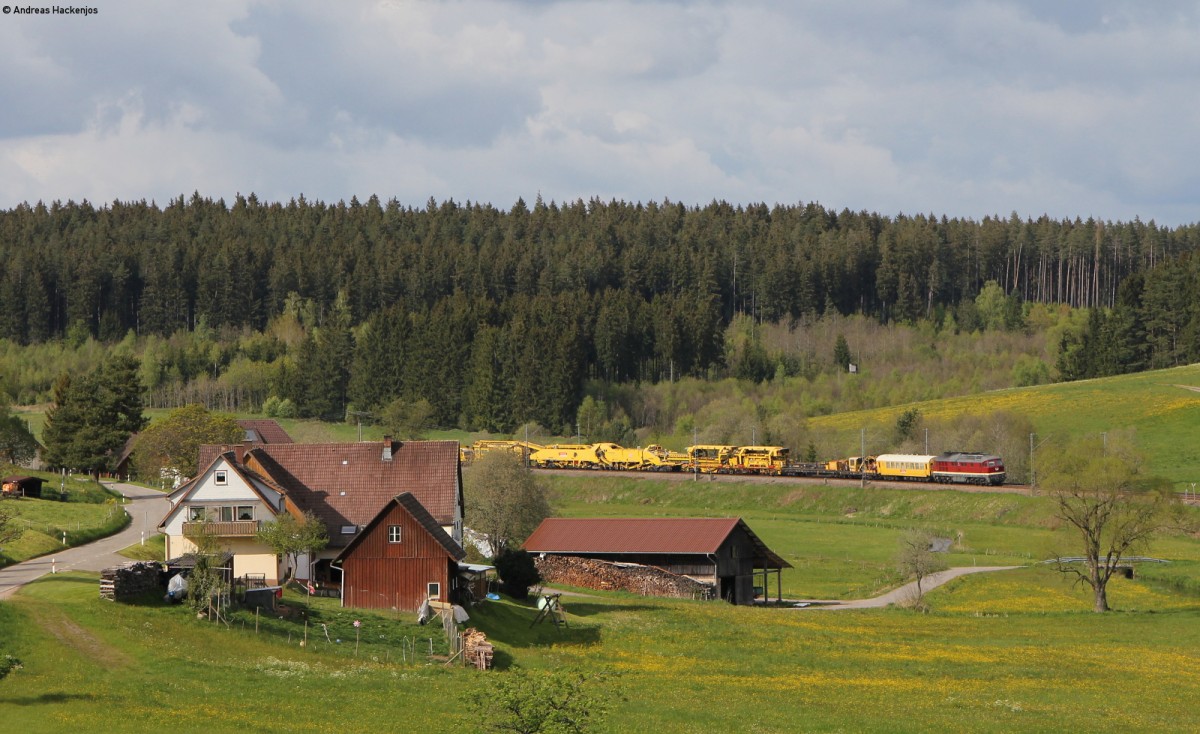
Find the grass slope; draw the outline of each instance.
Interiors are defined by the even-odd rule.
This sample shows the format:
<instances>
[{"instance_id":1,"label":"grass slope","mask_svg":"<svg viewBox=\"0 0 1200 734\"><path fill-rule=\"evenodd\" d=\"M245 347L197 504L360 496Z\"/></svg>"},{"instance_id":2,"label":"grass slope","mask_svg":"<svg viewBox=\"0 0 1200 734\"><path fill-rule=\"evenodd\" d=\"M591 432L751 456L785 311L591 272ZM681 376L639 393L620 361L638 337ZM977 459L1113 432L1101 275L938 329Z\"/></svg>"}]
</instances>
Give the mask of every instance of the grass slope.
<instances>
[{"instance_id":1,"label":"grass slope","mask_svg":"<svg viewBox=\"0 0 1200 734\"><path fill-rule=\"evenodd\" d=\"M112 534L125 527L129 518L119 504L119 495L104 488L89 478L64 480L68 500L64 502L58 500L60 480L50 473L21 471L47 479L42 491L46 498L23 498L2 500L4 509L16 512L16 523L25 529L19 538L0 549L0 565L6 565L49 553L64 547L63 540L65 532L67 547L81 545Z\"/></svg>"},{"instance_id":2,"label":"grass slope","mask_svg":"<svg viewBox=\"0 0 1200 734\"><path fill-rule=\"evenodd\" d=\"M625 478L585 473L578 476L548 477L557 499L561 515L579 517L742 517L764 542L796 568L783 574L784 597L842 599L871 597L901 583L894 562L899 536L908 528L920 525L954 541L946 560L952 566L1029 564L1062 553L1071 554L1078 541L1054 516L1053 504L1048 498L1006 493L843 487L782 479L771 482L694 482L654 478ZM1168 534L1157 539L1147 552L1178 561L1200 561L1200 545L1184 534Z\"/></svg>"},{"instance_id":3,"label":"grass slope","mask_svg":"<svg viewBox=\"0 0 1200 734\"><path fill-rule=\"evenodd\" d=\"M1028 416L1040 437L1061 437L1094 436L1117 429L1132 428L1153 472L1169 478L1179 487L1200 481L1200 364L1100 379L1016 389L998 390L975 395L811 418L810 423L815 430L853 431L868 425L893 426L903 411L916 407L928 419L950 418L962 414L984 414L1002 411Z\"/></svg>"},{"instance_id":4,"label":"grass slope","mask_svg":"<svg viewBox=\"0 0 1200 734\"><path fill-rule=\"evenodd\" d=\"M937 611L925 615L895 609L842 612L739 608L717 603L648 599L622 593L567 598L568 629L530 625L535 609L506 599L474 608L472 621L496 641L498 666L550 670L571 666L618 673L607 692L615 698L605 732L792 731L1195 731L1200 725L1200 601L1125 580L1114 583L1113 603L1127 611L1102 616L1080 611L1087 599L1046 570L968 578L930 595ZM398 660L405 635L419 635L422 649L441 630L375 614L313 608L310 619L324 621L341 643L313 642L317 625L310 622L310 647L298 646L301 621L270 619L272 631L254 635L252 618L236 618L231 629L197 620L184 610L148 600L141 605L116 604L96 599L96 576L65 574L33 584L13 602L0 604L0 648L21 657L26 667L0 683L0 705L6 728L31 733L81 729L120 732L162 731L368 732L387 721L393 730L480 730L460 703L462 695L504 671L481 674L421 659L418 664ZM355 657L349 635L355 617L371 642Z\"/></svg>"}]
</instances>

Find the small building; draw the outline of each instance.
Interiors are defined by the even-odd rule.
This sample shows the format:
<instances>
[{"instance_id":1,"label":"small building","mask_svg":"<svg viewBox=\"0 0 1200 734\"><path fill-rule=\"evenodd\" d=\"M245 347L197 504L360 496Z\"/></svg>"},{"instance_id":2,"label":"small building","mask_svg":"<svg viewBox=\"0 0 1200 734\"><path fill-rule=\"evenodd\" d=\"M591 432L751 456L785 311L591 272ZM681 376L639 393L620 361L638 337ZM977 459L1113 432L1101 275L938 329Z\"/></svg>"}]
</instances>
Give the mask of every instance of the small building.
<instances>
[{"instance_id":1,"label":"small building","mask_svg":"<svg viewBox=\"0 0 1200 734\"><path fill-rule=\"evenodd\" d=\"M27 497L40 498L42 494L42 486L46 480L41 478L29 476L9 476L0 481L0 492L6 497Z\"/></svg>"},{"instance_id":2,"label":"small building","mask_svg":"<svg viewBox=\"0 0 1200 734\"><path fill-rule=\"evenodd\" d=\"M769 597L769 575L775 573L776 598L781 598L781 570L792 566L767 547L740 518L647 518L625 519L591 518L550 518L545 520L524 543L525 550L536 555L566 556L653 567L669 573L690 578L710 586L714 596L735 604L753 604L756 596Z\"/></svg>"},{"instance_id":3,"label":"small building","mask_svg":"<svg viewBox=\"0 0 1200 734\"><path fill-rule=\"evenodd\" d=\"M290 436L274 419L244 419L237 420L237 424L245 431L244 444L292 444L293 440Z\"/></svg>"},{"instance_id":4,"label":"small building","mask_svg":"<svg viewBox=\"0 0 1200 734\"><path fill-rule=\"evenodd\" d=\"M460 577L459 563L467 554L410 492L405 492L393 498L358 533L334 559L334 567L342 569L342 604L347 607L378 608L416 611L425 601L458 602L458 588L466 584Z\"/></svg>"}]
</instances>

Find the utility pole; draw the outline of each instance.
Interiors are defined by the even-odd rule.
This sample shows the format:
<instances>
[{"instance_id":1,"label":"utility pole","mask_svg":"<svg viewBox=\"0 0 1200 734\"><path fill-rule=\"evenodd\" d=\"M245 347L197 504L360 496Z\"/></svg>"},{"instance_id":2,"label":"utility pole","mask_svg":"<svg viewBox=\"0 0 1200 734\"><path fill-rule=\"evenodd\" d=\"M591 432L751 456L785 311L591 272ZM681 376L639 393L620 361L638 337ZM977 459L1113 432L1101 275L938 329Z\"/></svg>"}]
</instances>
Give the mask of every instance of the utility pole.
<instances>
[{"instance_id":1,"label":"utility pole","mask_svg":"<svg viewBox=\"0 0 1200 734\"><path fill-rule=\"evenodd\" d=\"M865 459L866 455L865 448L865 428L860 429L860 455L859 459L860 481L860 487L865 488Z\"/></svg>"},{"instance_id":2,"label":"utility pole","mask_svg":"<svg viewBox=\"0 0 1200 734\"><path fill-rule=\"evenodd\" d=\"M369 416L372 414L367 411L349 411L350 414L355 416L357 420L357 441L362 442L361 425L361 420L363 416Z\"/></svg>"},{"instance_id":3,"label":"utility pole","mask_svg":"<svg viewBox=\"0 0 1200 734\"><path fill-rule=\"evenodd\" d=\"M1035 434L1030 432L1030 491L1032 495L1034 493L1036 484L1035 480L1034 459L1034 440Z\"/></svg>"}]
</instances>

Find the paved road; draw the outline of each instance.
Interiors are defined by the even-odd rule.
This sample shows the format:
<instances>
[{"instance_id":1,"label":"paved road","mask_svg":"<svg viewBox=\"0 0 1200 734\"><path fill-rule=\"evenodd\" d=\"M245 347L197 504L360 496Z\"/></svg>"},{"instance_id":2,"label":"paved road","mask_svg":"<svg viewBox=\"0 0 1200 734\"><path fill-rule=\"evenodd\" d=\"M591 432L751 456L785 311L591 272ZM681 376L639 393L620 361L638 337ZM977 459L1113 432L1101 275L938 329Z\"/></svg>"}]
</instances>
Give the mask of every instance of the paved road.
<instances>
[{"instance_id":1,"label":"paved road","mask_svg":"<svg viewBox=\"0 0 1200 734\"><path fill-rule=\"evenodd\" d=\"M129 562L128 558L118 555L117 551L139 542L144 534L147 539L156 533L156 526L168 509L168 504L161 492L123 483L105 483L110 487L122 493L129 500L125 507L132 519L130 525L118 534L81 546L71 548L0 569L0 599L8 598L22 586L52 571L81 570L96 571Z\"/></svg>"},{"instance_id":2,"label":"paved road","mask_svg":"<svg viewBox=\"0 0 1200 734\"><path fill-rule=\"evenodd\" d=\"M916 592L916 582L914 581L875 598L858 600L797 600L797 604L806 603L812 605L800 608L833 610L852 609L879 608L899 603L914 597ZM1016 566L995 566L979 567L974 566L953 568L932 574L922 580L922 590L926 592L961 576L974 573L1004 571L1020 567Z\"/></svg>"}]
</instances>

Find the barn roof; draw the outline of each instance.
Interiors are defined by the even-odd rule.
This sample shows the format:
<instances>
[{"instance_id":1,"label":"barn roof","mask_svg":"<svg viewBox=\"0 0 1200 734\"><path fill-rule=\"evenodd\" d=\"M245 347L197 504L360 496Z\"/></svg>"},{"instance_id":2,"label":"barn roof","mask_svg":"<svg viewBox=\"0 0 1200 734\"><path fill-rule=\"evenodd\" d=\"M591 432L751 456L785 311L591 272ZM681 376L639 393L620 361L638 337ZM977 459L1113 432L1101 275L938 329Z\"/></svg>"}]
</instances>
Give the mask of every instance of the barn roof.
<instances>
[{"instance_id":1,"label":"barn roof","mask_svg":"<svg viewBox=\"0 0 1200 734\"><path fill-rule=\"evenodd\" d=\"M249 419L245 420L237 420L237 424L246 431L245 443L274 444L290 444L294 442L290 436L276 421L269 419Z\"/></svg>"},{"instance_id":2,"label":"barn roof","mask_svg":"<svg viewBox=\"0 0 1200 734\"><path fill-rule=\"evenodd\" d=\"M405 492L395 497L381 508L374 518L370 520L335 558L335 562L346 558L360 542L364 538L378 525L394 506L401 506L440 544L456 562L466 557L466 551L446 533L440 525L411 493Z\"/></svg>"},{"instance_id":3,"label":"barn roof","mask_svg":"<svg viewBox=\"0 0 1200 734\"><path fill-rule=\"evenodd\" d=\"M455 521L459 494L459 462L458 443L454 441L396 441L313 444L273 444L246 446L203 446L199 461L232 448L245 464L281 488L298 509L311 511L326 524L332 546L337 546L347 539L340 529L352 525L360 528L371 522L383 506L400 494L410 492L438 523L448 526Z\"/></svg>"},{"instance_id":4,"label":"barn roof","mask_svg":"<svg viewBox=\"0 0 1200 734\"><path fill-rule=\"evenodd\" d=\"M601 518L547 518L525 541L524 547L526 551L565 554L715 554L737 527L744 531L756 548L757 560L773 568L792 567L768 548L740 518L645 518L623 519Z\"/></svg>"}]
</instances>

